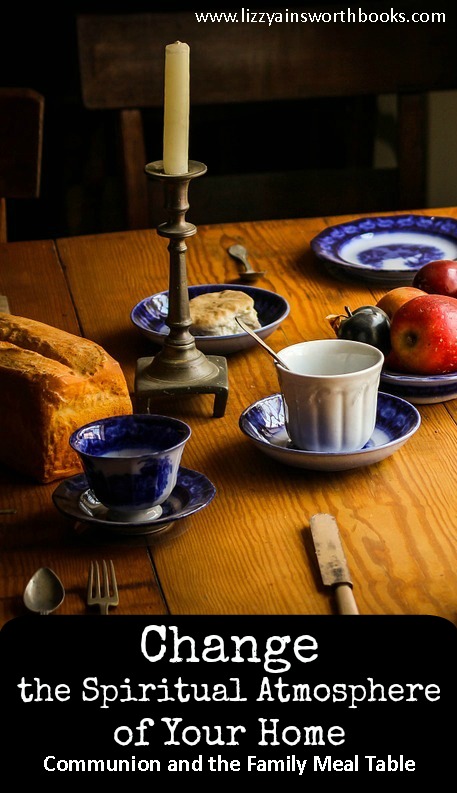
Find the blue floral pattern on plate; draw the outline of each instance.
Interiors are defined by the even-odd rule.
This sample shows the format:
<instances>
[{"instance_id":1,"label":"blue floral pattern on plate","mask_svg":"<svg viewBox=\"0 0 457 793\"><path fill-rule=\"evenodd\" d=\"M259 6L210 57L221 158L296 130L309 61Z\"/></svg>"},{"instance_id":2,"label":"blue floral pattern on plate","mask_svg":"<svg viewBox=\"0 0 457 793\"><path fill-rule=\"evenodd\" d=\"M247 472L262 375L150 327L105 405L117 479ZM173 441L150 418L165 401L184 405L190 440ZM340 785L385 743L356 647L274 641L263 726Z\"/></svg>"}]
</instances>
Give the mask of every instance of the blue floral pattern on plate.
<instances>
[{"instance_id":1,"label":"blue floral pattern on plate","mask_svg":"<svg viewBox=\"0 0 457 793\"><path fill-rule=\"evenodd\" d=\"M311 248L318 257L324 261L329 272L336 275L362 278L388 284L395 285L411 283L417 270L429 261L442 258L451 259L457 258L457 220L453 218L408 214L400 215L363 218L330 227L319 233L311 242Z\"/></svg>"},{"instance_id":2,"label":"blue floral pattern on plate","mask_svg":"<svg viewBox=\"0 0 457 793\"><path fill-rule=\"evenodd\" d=\"M260 337L265 339L275 330L288 315L290 311L290 307L286 299L274 292L257 287L235 284L205 284L188 287L189 300L199 295L228 289L236 291L242 291L252 297L261 327L257 332ZM168 311L168 290L143 299L131 311L131 319L134 325L153 343L161 345L169 330L166 323ZM240 328L240 333L226 336L195 336L196 346L206 354L216 354L225 355L255 346L256 342L249 334Z\"/></svg>"},{"instance_id":3,"label":"blue floral pattern on plate","mask_svg":"<svg viewBox=\"0 0 457 793\"><path fill-rule=\"evenodd\" d=\"M335 471L346 470L376 463L393 454L417 431L421 422L420 414L414 406L402 398L379 392L376 423L375 429L368 443L361 449L353 452L339 453L324 453L297 449L290 441L285 426L284 404L282 394L273 394L254 403L244 410L239 419L239 426L242 432L264 453L280 462L293 466L312 470Z\"/></svg>"},{"instance_id":4,"label":"blue floral pattern on plate","mask_svg":"<svg viewBox=\"0 0 457 793\"><path fill-rule=\"evenodd\" d=\"M192 515L209 504L217 493L214 485L207 477L200 473L180 466L176 485L168 499L162 505L162 511L160 516L144 523L133 523L112 518L108 509L99 503L94 504L93 514L90 514L81 507L81 496L88 491L88 483L84 474L78 474L61 482L54 491L52 496L54 504L62 513L79 521L97 524L112 532L125 535L149 534L162 529L167 524Z\"/></svg>"},{"instance_id":5,"label":"blue floral pattern on plate","mask_svg":"<svg viewBox=\"0 0 457 793\"><path fill-rule=\"evenodd\" d=\"M378 269L383 267L386 261L401 261L410 268L417 269L431 260L441 258L442 254L442 249L428 245L416 245L406 244L401 243L380 245L376 247L361 251L359 255L359 259L361 264Z\"/></svg>"}]
</instances>

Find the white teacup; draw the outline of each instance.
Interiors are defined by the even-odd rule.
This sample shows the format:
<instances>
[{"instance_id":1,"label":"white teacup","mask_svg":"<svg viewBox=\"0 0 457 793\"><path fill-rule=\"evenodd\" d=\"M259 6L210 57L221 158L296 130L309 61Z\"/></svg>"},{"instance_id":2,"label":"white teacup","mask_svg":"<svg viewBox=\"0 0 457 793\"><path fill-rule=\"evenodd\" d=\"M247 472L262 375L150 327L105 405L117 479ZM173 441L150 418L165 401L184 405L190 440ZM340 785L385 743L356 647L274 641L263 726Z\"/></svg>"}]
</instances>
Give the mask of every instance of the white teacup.
<instances>
[{"instance_id":1,"label":"white teacup","mask_svg":"<svg viewBox=\"0 0 457 793\"><path fill-rule=\"evenodd\" d=\"M373 346L362 342L339 339L325 339L302 342L282 349L278 354L289 370L276 363L279 382L284 401L286 429L293 444L300 449L327 453L349 452L363 448L370 438L376 425L377 400L380 375L384 359L382 352Z\"/></svg>"}]
</instances>

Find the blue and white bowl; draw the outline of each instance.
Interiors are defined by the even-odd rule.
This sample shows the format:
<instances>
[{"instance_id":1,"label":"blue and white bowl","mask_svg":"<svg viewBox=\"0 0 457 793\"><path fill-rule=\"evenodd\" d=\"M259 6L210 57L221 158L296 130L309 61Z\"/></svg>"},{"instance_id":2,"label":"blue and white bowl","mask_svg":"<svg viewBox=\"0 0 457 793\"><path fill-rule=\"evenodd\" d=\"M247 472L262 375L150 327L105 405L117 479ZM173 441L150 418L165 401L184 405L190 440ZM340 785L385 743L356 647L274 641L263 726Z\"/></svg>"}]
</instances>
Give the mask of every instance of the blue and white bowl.
<instances>
[{"instance_id":1,"label":"blue and white bowl","mask_svg":"<svg viewBox=\"0 0 457 793\"><path fill-rule=\"evenodd\" d=\"M290 307L286 299L274 292L257 287L247 285L231 284L205 284L188 287L189 300L202 294L230 289L234 291L242 291L252 297L261 327L256 332L263 340L277 329L290 312ZM163 291L146 298L139 302L131 311L131 319L134 325L154 344L161 345L170 331L166 323L168 312L168 291ZM218 336L195 336L195 342L197 347L206 354L224 355L253 347L257 343L249 334L240 328L240 332L232 335Z\"/></svg>"},{"instance_id":2,"label":"blue and white bowl","mask_svg":"<svg viewBox=\"0 0 457 793\"><path fill-rule=\"evenodd\" d=\"M176 484L179 467L185 444L191 436L191 429L185 422L167 416L148 414L132 414L105 418L82 426L70 435L70 445L78 454L83 466L90 489L81 497L92 504L97 501L125 520L140 521L160 516L162 511L161 505L170 495Z\"/></svg>"}]
</instances>

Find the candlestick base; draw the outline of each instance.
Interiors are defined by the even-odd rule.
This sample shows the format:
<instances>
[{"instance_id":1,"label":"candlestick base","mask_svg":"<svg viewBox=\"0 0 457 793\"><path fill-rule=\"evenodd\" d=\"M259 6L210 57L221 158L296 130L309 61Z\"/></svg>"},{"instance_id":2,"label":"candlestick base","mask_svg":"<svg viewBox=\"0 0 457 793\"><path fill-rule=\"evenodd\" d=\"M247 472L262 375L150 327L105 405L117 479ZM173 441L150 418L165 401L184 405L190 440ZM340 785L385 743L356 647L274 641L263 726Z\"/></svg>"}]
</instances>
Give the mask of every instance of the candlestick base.
<instances>
[{"instance_id":1,"label":"candlestick base","mask_svg":"<svg viewBox=\"0 0 457 793\"><path fill-rule=\"evenodd\" d=\"M148 413L151 397L161 395L176 395L180 393L215 393L215 398L213 415L219 417L224 414L228 396L228 379L226 359L220 356L206 356L196 346L195 339L189 330L191 324L185 255L187 248L184 240L196 233L197 229L193 224L186 221L185 216L189 206L187 198L189 181L193 178L203 175L206 171L205 164L189 160L188 173L175 175L165 174L162 160L147 164L145 170L148 176L163 182L168 220L157 227L158 234L169 239L168 249L170 258L167 326L171 329L164 341L162 349L155 357L138 359L135 380L135 394L138 408Z\"/></svg>"},{"instance_id":2,"label":"candlestick base","mask_svg":"<svg viewBox=\"0 0 457 793\"><path fill-rule=\"evenodd\" d=\"M154 397L167 396L178 396L182 394L190 394L203 393L215 395L213 411L213 417L220 417L224 415L228 398L228 374L226 358L221 356L203 356L206 365L203 369L199 367L200 371L199 375L188 366L181 367L177 366L175 370L170 369L167 376L167 371L160 358L156 356L155 358L141 358L137 360L135 387L136 409L140 412L150 412L151 401Z\"/></svg>"}]
</instances>

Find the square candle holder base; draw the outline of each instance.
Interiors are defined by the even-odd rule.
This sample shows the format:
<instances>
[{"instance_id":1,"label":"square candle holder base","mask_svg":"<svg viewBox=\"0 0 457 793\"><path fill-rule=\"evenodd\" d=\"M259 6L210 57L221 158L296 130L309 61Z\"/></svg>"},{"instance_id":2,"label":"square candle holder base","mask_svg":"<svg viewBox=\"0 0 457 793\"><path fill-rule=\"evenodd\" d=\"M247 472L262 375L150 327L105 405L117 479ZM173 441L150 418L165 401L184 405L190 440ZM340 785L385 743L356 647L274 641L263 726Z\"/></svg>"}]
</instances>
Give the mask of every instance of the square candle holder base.
<instances>
[{"instance_id":1,"label":"square candle holder base","mask_svg":"<svg viewBox=\"0 0 457 793\"><path fill-rule=\"evenodd\" d=\"M151 357L138 359L137 363L135 383L135 391L136 409L140 412L150 412L150 402L154 397L187 395L199 393L215 395L213 411L213 417L224 417L228 396L228 371L226 357L209 355L205 357L212 370L211 374L200 379L171 380L167 381L151 377L148 373L152 361Z\"/></svg>"}]
</instances>

